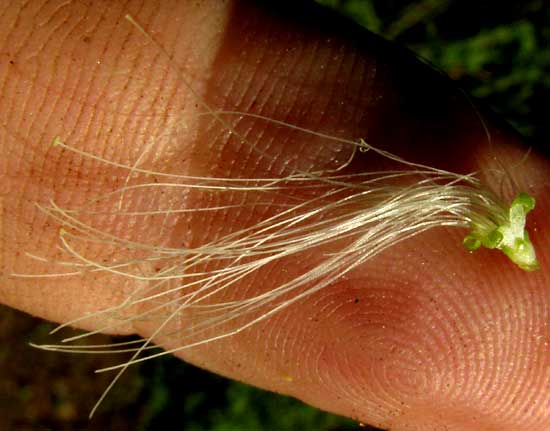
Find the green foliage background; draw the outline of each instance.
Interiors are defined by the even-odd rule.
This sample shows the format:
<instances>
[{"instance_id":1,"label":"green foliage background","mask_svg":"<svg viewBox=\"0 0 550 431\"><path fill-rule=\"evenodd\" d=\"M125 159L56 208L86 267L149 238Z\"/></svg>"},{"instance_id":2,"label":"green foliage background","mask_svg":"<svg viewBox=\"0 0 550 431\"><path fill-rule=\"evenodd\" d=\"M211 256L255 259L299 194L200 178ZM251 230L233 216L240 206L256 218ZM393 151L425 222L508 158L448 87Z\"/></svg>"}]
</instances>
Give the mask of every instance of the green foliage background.
<instances>
[{"instance_id":1,"label":"green foliage background","mask_svg":"<svg viewBox=\"0 0 550 431\"><path fill-rule=\"evenodd\" d=\"M320 412L295 400L261 391L202 371L171 358L144 364L129 373L121 384L107 400L97 418L89 423L86 418L88 410L106 384L99 380L89 384L82 381L99 363L71 358L63 363L58 354L41 353L26 348L19 351L2 347L0 351L0 388L6 395L2 402L3 410L0 427L18 424L28 429L81 430L206 430L211 431L282 430L330 430L359 429L357 424L349 420ZM458 81L463 88L485 101L501 114L535 144L544 148L550 134L546 104L550 86L550 4L543 0L517 0L504 2L500 0L318 0L324 4L350 16L369 29L407 46ZM12 310L2 309L3 322L0 326L0 337L16 337L6 345L20 345L24 339L36 341L50 329L48 325L23 316ZM22 359L39 362L37 369L46 370L48 392L39 388L40 373L25 377L12 366ZM81 399L74 398L84 387L89 389L89 397ZM15 405L24 404L26 411L18 418ZM51 370L58 370L60 377L52 382ZM70 365L59 365L79 362L78 370L69 370ZM32 324L38 328L30 332Z\"/></svg>"}]
</instances>

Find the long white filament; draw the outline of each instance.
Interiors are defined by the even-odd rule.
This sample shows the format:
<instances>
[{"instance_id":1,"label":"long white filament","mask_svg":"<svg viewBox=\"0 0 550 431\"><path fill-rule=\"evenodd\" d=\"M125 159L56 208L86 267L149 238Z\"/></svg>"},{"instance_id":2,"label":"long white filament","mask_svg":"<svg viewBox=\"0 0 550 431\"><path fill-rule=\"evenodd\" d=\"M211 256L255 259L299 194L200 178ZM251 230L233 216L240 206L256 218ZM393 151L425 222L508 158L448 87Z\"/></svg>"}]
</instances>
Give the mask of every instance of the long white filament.
<instances>
[{"instance_id":1,"label":"long white filament","mask_svg":"<svg viewBox=\"0 0 550 431\"><path fill-rule=\"evenodd\" d=\"M202 332L260 310L264 310L253 322L264 320L267 308L280 309L298 299L287 295L299 290L301 296L311 294L387 248L433 227L449 226L468 227L474 222L485 219L496 224L505 210L498 199L490 192L481 188L474 178L428 169L421 172L423 178L407 186L383 185L388 181L405 177L418 178L420 171L391 172L361 181L354 174L352 182L347 183L341 175L337 185L328 186L324 177L301 179L305 185L324 184L324 192L319 196L308 198L253 225L192 248L170 248L122 239L78 220L79 211L60 208L54 203L41 209L63 226L60 235L61 248L74 259L58 263L70 271L45 276L78 275L91 271L107 273L150 283L149 287L140 289L118 306L65 323L62 327L102 315L110 316L121 315L124 310L139 304L155 302L147 311L127 317L93 332L100 332L131 321L157 315L161 310L176 307L179 314L189 309L206 317L189 329L182 328L177 336L184 350L186 333L191 338ZM233 302L211 303L212 297L230 289L246 277L276 262L330 245L338 247L329 253L312 269L260 295ZM74 245L78 242L91 242L148 252L138 259L108 263L96 261L81 254ZM153 274L144 274L138 267L144 262L152 262L163 268ZM49 349L75 351L74 347L63 345L42 346ZM88 333L65 341L72 341L92 335ZM241 190L249 194L251 186L245 185ZM205 265L213 263L215 268L205 271ZM239 186L232 186L231 191L239 190ZM255 190L264 191L260 184ZM84 350L93 351L92 345Z\"/></svg>"}]
</instances>

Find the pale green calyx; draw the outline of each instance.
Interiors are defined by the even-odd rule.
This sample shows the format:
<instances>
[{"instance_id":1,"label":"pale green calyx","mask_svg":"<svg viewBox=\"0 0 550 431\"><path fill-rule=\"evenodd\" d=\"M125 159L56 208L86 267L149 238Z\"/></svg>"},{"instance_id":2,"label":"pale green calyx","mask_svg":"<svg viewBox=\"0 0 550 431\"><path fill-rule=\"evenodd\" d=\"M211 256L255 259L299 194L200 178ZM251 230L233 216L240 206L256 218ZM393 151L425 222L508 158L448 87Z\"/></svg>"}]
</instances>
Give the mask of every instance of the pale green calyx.
<instances>
[{"instance_id":1,"label":"pale green calyx","mask_svg":"<svg viewBox=\"0 0 550 431\"><path fill-rule=\"evenodd\" d=\"M496 227L488 228L486 224L478 224L474 222L472 232L465 237L464 241L464 245L468 250L473 251L477 249L481 246L491 249L499 249L523 270L532 271L539 269L539 264L537 260L535 251L525 227L526 219L527 214L535 207L535 199L526 193L522 192L514 199L509 209L506 217Z\"/></svg>"}]
</instances>

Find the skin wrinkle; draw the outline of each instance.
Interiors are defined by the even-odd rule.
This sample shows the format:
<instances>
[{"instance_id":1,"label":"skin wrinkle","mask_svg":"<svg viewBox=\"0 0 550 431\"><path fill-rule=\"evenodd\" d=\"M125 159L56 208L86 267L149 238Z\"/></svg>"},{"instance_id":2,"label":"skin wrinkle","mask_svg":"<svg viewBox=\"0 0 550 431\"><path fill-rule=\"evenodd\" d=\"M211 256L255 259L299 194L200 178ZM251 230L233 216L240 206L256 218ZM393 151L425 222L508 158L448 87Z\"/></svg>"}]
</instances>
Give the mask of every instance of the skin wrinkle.
<instances>
[{"instance_id":1,"label":"skin wrinkle","mask_svg":"<svg viewBox=\"0 0 550 431\"><path fill-rule=\"evenodd\" d=\"M256 60L258 67L254 67L251 83L259 79L261 83L257 91L254 86L249 86L246 93L250 102L246 105L247 111L257 105L260 100L261 114L266 105L270 105L283 112L283 118L296 109L298 100L300 100L299 91L309 73L297 74L303 78L296 82L287 79L302 67L310 71L314 60L318 53L318 46L313 46L306 59L296 53L289 59L285 58L290 54L288 50L282 51L278 49L275 57L271 49L263 50L260 47L261 57ZM245 28L244 31L248 30L258 38L264 41L265 47L277 42L281 35L272 35L270 26L266 36L258 34L258 30ZM303 49L301 42L298 38L294 43L292 50ZM272 148L271 144L266 150L273 150L280 152L281 148ZM274 154L272 158L272 163L281 156ZM260 70L264 71L263 76L257 76ZM269 166L270 172L274 169ZM267 71L265 64L269 67ZM290 92L291 97L287 97Z\"/></svg>"},{"instance_id":2,"label":"skin wrinkle","mask_svg":"<svg viewBox=\"0 0 550 431\"><path fill-rule=\"evenodd\" d=\"M322 359L319 363L320 367L319 373L323 375L322 386L326 388L331 388L335 393L334 395L337 400L343 400L343 404L350 412L350 416L359 420L361 419L361 413L364 409L368 409L370 413L372 423L381 424L385 415L385 412L380 403L382 399L378 397L374 390L377 380L372 378L370 374L363 374L365 367L358 364L356 359L351 360L351 357L345 354L335 355L334 349L325 346ZM342 382L338 386L334 387L334 382ZM378 369L378 373L383 372ZM384 400L384 405L388 400Z\"/></svg>"},{"instance_id":3,"label":"skin wrinkle","mask_svg":"<svg viewBox=\"0 0 550 431\"><path fill-rule=\"evenodd\" d=\"M435 352L434 367L436 368L441 363L447 361L447 369L441 372L441 378L443 386L440 388L450 399L458 396L456 389L467 387L467 377L470 373L468 371L468 350L466 345L462 343L463 337L463 330L458 336L460 340L456 345L459 349L451 350L448 344L448 340L446 336L452 329L446 329L445 327L452 326L455 319L446 319L443 317L438 320L439 327L444 327L438 351Z\"/></svg>"},{"instance_id":4,"label":"skin wrinkle","mask_svg":"<svg viewBox=\"0 0 550 431\"><path fill-rule=\"evenodd\" d=\"M384 358L376 368L371 370L372 373L370 379L378 380L378 394L380 402L384 404L384 408L389 411L394 410L400 411L399 400L403 399L408 400L418 400L429 396L436 387L431 371L424 363L420 366L412 364L406 358L402 357L405 353L402 339L406 334L402 334L400 338L391 338L384 342L384 345L392 344L392 349L384 348L380 351L385 353ZM426 386L426 381L430 381L430 386ZM392 328L387 328L389 334ZM430 377L426 376L430 373Z\"/></svg>"},{"instance_id":5,"label":"skin wrinkle","mask_svg":"<svg viewBox=\"0 0 550 431\"><path fill-rule=\"evenodd\" d=\"M331 90L328 95L327 100L330 101L337 99L336 89L342 85L342 94L348 94L352 93L351 88L353 75L345 75L342 69L355 66L355 62L357 58L357 53L353 51L346 56L346 51L344 47L336 47L334 54L331 51L332 57L328 62L328 67L324 68L324 81L321 86L326 87L327 81L340 83L338 87L334 85L330 86ZM342 110L338 119L338 123L344 123L346 119L341 117L345 115L355 118L352 111L350 116L348 112ZM323 117L326 117L326 110L322 110L319 121L319 124L323 124ZM335 68L334 76L340 77L335 80L331 80L331 69Z\"/></svg>"},{"instance_id":6,"label":"skin wrinkle","mask_svg":"<svg viewBox=\"0 0 550 431\"><path fill-rule=\"evenodd\" d=\"M351 400L352 408L358 408L361 403L362 398L366 395L363 391L357 392L358 385L353 381L358 377L354 374L353 379L339 378L333 378L332 376L337 375L344 376L356 368L353 363L347 362L345 355L341 360L337 362L335 367L329 367L328 364L333 362L329 356L330 350L324 345L314 363L316 367L316 375L322 387L333 390L337 404L341 404L341 400ZM334 381L350 382L345 385L340 385L335 388L333 386ZM312 397L311 402L319 402Z\"/></svg>"},{"instance_id":7,"label":"skin wrinkle","mask_svg":"<svg viewBox=\"0 0 550 431\"><path fill-rule=\"evenodd\" d=\"M420 350L425 354L429 355L429 362L434 369L437 368L438 364L444 360L448 361L451 368L456 370L458 368L457 364L463 363L463 361L457 361L456 358L463 353L461 348L456 352L449 352L447 341L445 336L450 330L452 324L449 320L442 317L440 313L434 314L431 299L426 297L425 304L425 313L428 317L427 325L430 330L429 334L431 338L424 345ZM448 393L447 388L441 386L439 389ZM445 373L442 373L441 380L445 379ZM460 373L456 376L460 380Z\"/></svg>"},{"instance_id":8,"label":"skin wrinkle","mask_svg":"<svg viewBox=\"0 0 550 431\"><path fill-rule=\"evenodd\" d=\"M350 356L344 352L338 359L331 360L324 371L330 375L334 373L335 370L350 370L353 374L346 379L340 379L351 383L340 389L344 390L338 394L344 399L352 400L361 398L360 394L355 393L356 390L365 385L354 382L353 373L359 369L355 364L349 366L349 360L347 360ZM338 333L351 334L357 335L363 333L352 329L348 327L344 330L339 330ZM339 344L354 346L358 344L352 340L342 339ZM326 379L322 379L322 381L327 381L327 391L330 387L330 382L341 380L329 377ZM379 352L380 348L374 348L372 343L364 342L365 346L372 346L367 350L371 350L374 352ZM352 316L348 315L345 313L345 319L354 325L358 324L353 322ZM327 334L327 340L334 340L339 335L335 334L333 335ZM328 320L327 316L331 315L322 309L321 314ZM366 383L370 381L366 386L371 386L373 382L371 379L365 379ZM383 325L384 331L390 330L387 323ZM336 322L331 322L329 328L338 326ZM330 292L327 290L324 296L330 295ZM340 321L344 316L338 315L338 317ZM393 314L390 310L388 314ZM329 341L329 345L334 343ZM349 374L344 371L344 375ZM333 302L330 300L329 304Z\"/></svg>"},{"instance_id":9,"label":"skin wrinkle","mask_svg":"<svg viewBox=\"0 0 550 431\"><path fill-rule=\"evenodd\" d=\"M273 323L269 328L270 332L269 335L262 337L262 346L265 352L276 352L282 358L297 358L300 362L300 356L295 356L291 353L297 348L299 348L300 342L305 338L303 328L298 325L293 325L295 337L291 339L280 329L286 327L289 323L285 321L285 315L275 316ZM293 380L292 373L288 372L285 359L283 359L277 367L275 372L278 376L280 390L283 390L288 384L288 376ZM292 363L292 368L299 368L300 363ZM306 355L310 352L302 352Z\"/></svg>"},{"instance_id":10,"label":"skin wrinkle","mask_svg":"<svg viewBox=\"0 0 550 431\"><path fill-rule=\"evenodd\" d=\"M51 62L51 66L42 64L41 57L45 56L39 53L47 51L52 45L59 49L62 47L68 48L74 45L69 39L74 33L74 29L81 25L81 20L75 22L73 26L67 24L68 16L63 19L57 19L58 23L41 42L42 46L38 48L39 52L30 56L27 60L36 59L36 66L33 72L34 87L28 89L34 94L35 87L40 87L48 92L52 87L64 88L64 92L56 92L54 104L50 101L50 97L44 96L39 111L51 106L50 115L58 111L59 102L65 104L67 100L74 100L76 89L81 87L86 88L81 82L82 77L78 74L71 74L71 70L60 56L53 56L47 61ZM56 72L50 74L50 79L44 80L39 76L40 70L46 69L50 67ZM48 31L48 26L42 25L38 25L39 31ZM61 118L66 118L67 110L60 115ZM50 16L51 18L61 7L55 10ZM75 113L77 118L81 115L81 111ZM75 82L75 85L68 85L69 82ZM51 116L45 121L52 121ZM77 78L71 81L70 76ZM34 98L28 98L29 102ZM27 112L25 108L22 112ZM52 22L53 18L48 21ZM27 47L24 51L28 51Z\"/></svg>"},{"instance_id":11,"label":"skin wrinkle","mask_svg":"<svg viewBox=\"0 0 550 431\"><path fill-rule=\"evenodd\" d=\"M280 106L279 98L273 101L269 99L270 106L274 107L270 109L278 110L282 108L283 112L279 117L283 119L287 118L287 112L291 112L296 109L292 108L293 107L296 101L297 100L293 97L299 93L292 91L290 100L285 100L286 102L284 106ZM297 77L302 77L301 81L299 78L296 84L294 84L292 88L298 87L298 88L302 87L306 76L308 76L307 74L297 73ZM220 68L227 70L228 68L228 64L233 64L233 61L229 61L224 57L222 57L219 62L220 64ZM261 112L265 103L261 101L266 97L262 95L264 86L263 86L255 92L261 95L260 98L259 107L262 108L260 111ZM262 75L266 75L271 76L271 81L280 82L276 75L273 77L273 71L268 73L264 72ZM312 63L308 60L304 60L306 61L301 61L302 64L305 63L307 68L311 68L317 61ZM278 85L279 89L278 94L282 94L287 88L282 85ZM219 92L219 88L217 85L213 85L214 89L210 92L215 95ZM220 81L225 84L226 80L225 76L229 72L226 72L221 75ZM285 67L284 80L280 80L283 82L288 82L288 74L285 70L289 67ZM313 51L312 56L314 56L314 54L317 49L318 45L314 44L309 51ZM235 106L235 102L239 107L239 100L243 100L238 98L237 97L236 101L231 101L230 106ZM271 57L277 58L278 53L271 51ZM257 68L255 66L253 69L253 77L256 76L256 72ZM272 160L274 161L278 159L276 154L272 156ZM256 84L252 84L247 87L250 88L256 88ZM260 43L264 43L262 41L267 38L261 37L257 38L260 39ZM298 38L298 41L294 41L295 45L301 46ZM246 28L238 32L240 34L249 29ZM281 151L281 145L278 145L279 149L277 149L277 152ZM272 167L268 165L267 169L273 171ZM239 64L243 62L249 62L249 60L243 60L244 61L239 61ZM247 112L247 108L246 106L241 109ZM269 64L276 64L271 59ZM246 48L242 48L243 52L247 52ZM242 80L242 76L239 75L238 80ZM267 147L266 151L270 151L271 147ZM270 86L274 89L274 83ZM300 70L294 72L291 76ZM290 110L286 106L291 107ZM233 73L229 74L233 76ZM292 63L294 64L295 59ZM223 63L223 68L221 67ZM307 58L313 58L309 57Z\"/></svg>"},{"instance_id":12,"label":"skin wrinkle","mask_svg":"<svg viewBox=\"0 0 550 431\"><path fill-rule=\"evenodd\" d=\"M68 27L63 36L63 39L59 39L55 28L51 31L49 36L44 43L44 49L48 47L50 39L58 40L58 46L67 50L68 54L67 58L60 56L53 57L53 65L50 67L56 72L51 74L52 79L48 82L44 83L45 88L52 88L53 84L58 85L62 90L72 88L72 94L68 91L69 99L72 99L77 91L84 93L82 100L88 100L91 93L90 89L93 83L94 77L85 77L83 73L77 74L72 74L70 63L67 59L74 60L80 57L77 52L75 54L76 44L70 41L74 34L75 28L79 28L82 24L82 20L77 20L71 28L66 25L68 17L59 21L58 28ZM76 127L80 126L81 130L85 130L89 133L90 125L79 125L87 106L82 104L74 111L69 113L68 109L62 114L61 118L65 118L70 114L74 116ZM57 102L64 103L64 94L60 90ZM43 99L44 104L48 104L48 98ZM61 79L57 82L59 74L63 74ZM54 105L53 113L58 106ZM42 64L37 64L38 68L41 68ZM85 135L85 140L89 137ZM96 65L93 69L97 70Z\"/></svg>"},{"instance_id":13,"label":"skin wrinkle","mask_svg":"<svg viewBox=\"0 0 550 431\"><path fill-rule=\"evenodd\" d=\"M467 388L473 383L470 378L468 385L468 380L460 384L460 389L466 393L470 390L472 390ZM460 322L468 322L472 321L471 316L472 316L470 313L470 318L463 314L462 317L452 320L456 320ZM470 370L465 373L464 376L472 376L470 375L477 376L481 373ZM463 342L453 343L452 342L448 344L454 345L461 346ZM463 361L458 361L466 364L471 363L463 357ZM473 314L475 316L481 316L484 314L481 312ZM486 341L482 340L479 340L478 343L486 344ZM478 324L473 326L474 328L480 325ZM449 315L453 315L453 314L446 311ZM453 306L456 308L457 303ZM480 382L475 385L479 386ZM467 338L472 338L471 336ZM471 342L468 344L472 344Z\"/></svg>"},{"instance_id":14,"label":"skin wrinkle","mask_svg":"<svg viewBox=\"0 0 550 431\"><path fill-rule=\"evenodd\" d=\"M518 337L515 344L504 344L502 339L498 342L497 347L502 352L501 354L507 359L504 363L514 361L515 358L518 362L514 370L510 370L509 379L516 383L516 388L512 385L504 389L501 402L498 406L498 411L507 412L508 417L512 411L510 403L514 392L520 392L522 379L518 372L521 374L524 367L522 364L527 363L527 358L521 356L516 359L515 352L520 351L525 338L525 334L522 338ZM502 307L495 310L497 315L495 319L500 313L503 324L503 328L498 332L503 334L503 338L512 338L514 334L520 333L521 329L516 323L519 316L510 315L508 312L511 304L517 303L518 291L511 291L503 298ZM488 390L490 400L497 397L491 397ZM528 329L531 325L526 323ZM532 350L530 347L524 350ZM496 368L494 374L496 374Z\"/></svg>"},{"instance_id":15,"label":"skin wrinkle","mask_svg":"<svg viewBox=\"0 0 550 431\"><path fill-rule=\"evenodd\" d=\"M324 373L328 376L324 380L327 389L331 384L331 375L338 374L340 377L333 380L347 382L349 383L338 387L339 393L339 397L344 400L353 400L353 407L359 412L365 406L369 406L370 400L370 407L375 415L380 413L380 405L377 405L378 401L375 393L373 389L377 382L372 375L362 374L363 369L357 366L357 362L349 353L344 353L338 357L325 361ZM325 350L325 354L328 358L328 350ZM379 376L383 371L378 369Z\"/></svg>"},{"instance_id":16,"label":"skin wrinkle","mask_svg":"<svg viewBox=\"0 0 550 431\"><path fill-rule=\"evenodd\" d=\"M436 290L439 283L435 283L431 280L432 274L426 274L421 277L424 281L423 283L425 286L434 285ZM446 345L452 345L461 346L461 343L453 343L444 338L445 342L441 343L441 352L443 352ZM434 315L433 313L425 312L422 310L418 310L416 314L429 317ZM449 318L448 320L449 322L458 321L460 322L468 320L454 318L454 319ZM449 317L454 315L447 306L446 312ZM441 329L443 324L443 329L445 326L445 321L439 323L438 327ZM434 342L426 342L422 345L428 346L432 346ZM420 305L425 303L425 301L420 301L419 293L414 296L418 297ZM432 325L426 321L425 326L430 329ZM449 336L449 334L442 333L447 339ZM442 302L441 297L439 297L438 302L440 303ZM447 283L445 285L451 285L454 283ZM468 362L463 360L466 364ZM433 293L437 293L437 290L436 291Z\"/></svg>"},{"instance_id":17,"label":"skin wrinkle","mask_svg":"<svg viewBox=\"0 0 550 431\"><path fill-rule=\"evenodd\" d=\"M249 135L254 137L246 143L239 142L235 152L240 157L234 157L228 156L217 163L218 167L224 163L226 159L233 160L230 173L236 172L237 174L243 170L243 166L251 165L254 167L258 167L259 162L255 157L255 145L259 142L265 142L263 134L263 131L255 132L258 129L255 123L251 123L247 128L244 136L248 139ZM247 74L245 79L242 68L238 71L240 75L237 79L232 78L231 81L237 83L242 80L250 83L247 87L245 94L240 99L241 103L250 98L246 95L252 91L259 94L256 104L257 108L261 109L266 102L261 99L260 94L264 91L271 72L265 73L265 77L259 84L255 84L258 69L254 67L251 71L252 75ZM275 174L281 172L274 172L273 165L269 165L258 169L258 173L255 168L250 170L252 175L261 175L264 169ZM266 152L270 151L273 138L267 138L268 142L265 149L263 148L259 151ZM281 158L275 154L269 162L273 164ZM240 163L236 163L244 152L247 157ZM222 83L226 82L225 78L222 78ZM279 105L275 100L275 106ZM252 131L257 133L252 135Z\"/></svg>"},{"instance_id":18,"label":"skin wrinkle","mask_svg":"<svg viewBox=\"0 0 550 431\"><path fill-rule=\"evenodd\" d=\"M274 100L274 97L278 97L278 94L274 95L273 92L274 87L270 78L272 71L259 75L260 68L254 67L250 70L249 64L263 65L273 58L273 54L269 49L269 41L266 39L261 39L263 43L253 57L246 56L247 60L237 70L235 74L231 73L224 74L223 83L228 81L232 84L224 93L225 99L234 98L233 94L240 94L238 105L250 109L253 105L260 109L269 100ZM242 45L246 46L257 36L245 27L242 32L248 36ZM275 65L281 60L278 56L271 63ZM240 85L241 80L250 84L244 86ZM235 67L231 67L231 70ZM258 84L252 84L258 82Z\"/></svg>"},{"instance_id":19,"label":"skin wrinkle","mask_svg":"<svg viewBox=\"0 0 550 431\"><path fill-rule=\"evenodd\" d=\"M484 312L478 308L476 311L477 304L476 299L473 300L468 297L459 298L449 305L446 312L451 315L449 308L456 310L456 321L463 324L458 329L457 337L468 340L468 346L483 345L487 345L479 329L479 317L483 316ZM473 356L477 353L475 352L467 352L463 362L466 366L463 374L464 378L458 385L459 392L454 395L458 398L462 397L462 393L470 393L482 383L478 379L484 375L479 372L479 367L484 362L481 358ZM453 340L452 331L447 337L447 343L454 346ZM460 346L460 339L456 346ZM458 289L460 285L456 285Z\"/></svg>"}]
</instances>

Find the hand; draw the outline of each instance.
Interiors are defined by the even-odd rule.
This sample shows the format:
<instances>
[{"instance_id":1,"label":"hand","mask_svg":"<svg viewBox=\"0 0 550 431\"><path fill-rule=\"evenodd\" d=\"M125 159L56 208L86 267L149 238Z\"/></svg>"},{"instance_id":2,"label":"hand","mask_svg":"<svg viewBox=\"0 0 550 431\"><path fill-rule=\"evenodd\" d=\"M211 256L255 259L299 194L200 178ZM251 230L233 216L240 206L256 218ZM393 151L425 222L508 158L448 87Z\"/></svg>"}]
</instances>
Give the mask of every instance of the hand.
<instances>
[{"instance_id":1,"label":"hand","mask_svg":"<svg viewBox=\"0 0 550 431\"><path fill-rule=\"evenodd\" d=\"M51 145L57 135L68 145L120 164L145 166L158 171L205 177L261 177L282 175L290 169L305 171L338 168L350 154L348 146L320 139L303 142L303 135L258 119L228 117L246 137L246 145L228 135L226 128L203 112L202 99L215 109L252 112L335 136L359 138L413 161L461 172L482 171L483 182L509 198L522 189L538 199L529 223L542 270L526 274L495 252L468 253L461 247L462 230L437 228L389 249L331 285L233 337L176 353L181 358L218 373L299 398L320 408L393 430L451 429L456 430L547 430L550 423L550 385L548 245L544 230L548 214L548 160L534 152L524 160L526 150L511 131L472 106L468 99L439 75L402 52L308 4L280 2L261 6L250 1L210 2L92 3L33 2L23 7L6 3L2 17L2 154L0 200L2 222L0 260L3 273L0 302L59 323L118 304L147 282L91 271L77 277L30 279L12 277L13 273L61 272L62 266L34 261L25 252L56 262L68 259L59 249L59 224L37 209L35 203L73 208L125 186L129 171ZM118 197L98 203L91 209L119 215L88 216L96 227L118 237L170 247L194 246L233 230L261 216L228 210L226 214L187 213L135 223L123 212L148 211L161 207L196 208L211 204L203 193L150 189L126 192L121 210ZM310 263L301 260L277 266L231 291L227 299L257 293L276 284L285 271L303 271ZM132 256L135 251L89 243L75 251L107 262ZM130 323L110 329L112 333L153 335L160 321ZM123 17L129 12L172 57L167 57ZM378 167L368 153L348 168L361 172ZM93 331L105 326L105 318L79 322L81 327ZM168 349L180 346L181 340L176 336L155 338ZM242 194L224 194L223 205L241 204ZM140 268L147 274L156 269L145 264ZM182 83L189 81L200 100ZM185 326L186 315L177 320Z\"/></svg>"}]
</instances>

